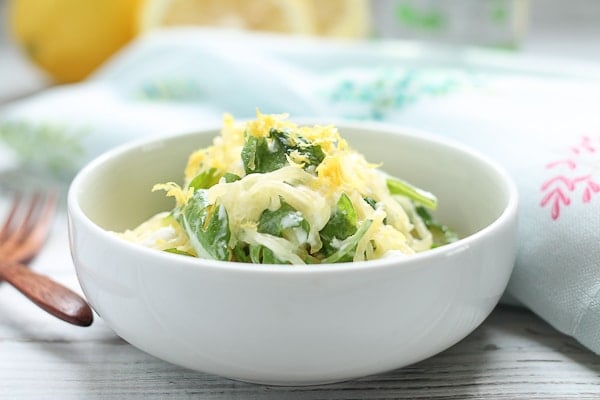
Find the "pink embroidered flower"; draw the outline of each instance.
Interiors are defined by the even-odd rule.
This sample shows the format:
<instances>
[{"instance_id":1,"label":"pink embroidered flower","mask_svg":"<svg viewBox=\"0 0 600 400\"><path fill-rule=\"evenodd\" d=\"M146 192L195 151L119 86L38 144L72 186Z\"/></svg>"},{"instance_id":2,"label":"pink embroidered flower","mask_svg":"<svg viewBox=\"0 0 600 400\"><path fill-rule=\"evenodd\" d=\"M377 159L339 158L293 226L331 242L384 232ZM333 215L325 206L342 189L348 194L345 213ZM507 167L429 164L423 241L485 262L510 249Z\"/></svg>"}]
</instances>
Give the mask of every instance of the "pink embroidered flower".
<instances>
[{"instance_id":1,"label":"pink embroidered flower","mask_svg":"<svg viewBox=\"0 0 600 400\"><path fill-rule=\"evenodd\" d=\"M551 161L544 167L553 175L541 184L542 198L540 202L540 207L549 207L551 211L551 216L554 221L560 217L561 210L575 202L590 203L594 195L600 193L600 184L594 179L600 176L600 137L583 136L575 146L570 147L565 157Z\"/></svg>"}]
</instances>

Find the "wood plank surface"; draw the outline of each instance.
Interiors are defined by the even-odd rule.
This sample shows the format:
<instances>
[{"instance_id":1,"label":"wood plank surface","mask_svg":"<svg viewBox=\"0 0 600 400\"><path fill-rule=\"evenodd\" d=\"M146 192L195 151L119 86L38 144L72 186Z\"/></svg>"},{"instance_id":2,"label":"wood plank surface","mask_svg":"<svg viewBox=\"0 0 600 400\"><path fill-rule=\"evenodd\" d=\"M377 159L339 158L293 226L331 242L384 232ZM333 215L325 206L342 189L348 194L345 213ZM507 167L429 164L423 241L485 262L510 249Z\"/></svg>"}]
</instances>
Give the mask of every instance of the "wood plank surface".
<instances>
[{"instance_id":1,"label":"wood plank surface","mask_svg":"<svg viewBox=\"0 0 600 400\"><path fill-rule=\"evenodd\" d=\"M501 306L471 335L445 352L412 366L352 381L328 385L305 387L279 387L248 384L180 368L143 353L115 336L99 321L79 339L67 334L65 338L42 339L37 332L22 331L21 337L0 338L0 399L161 399L165 398L178 399L198 398L211 399L500 399L600 399L600 358L583 348L570 338L561 334L526 310Z\"/></svg>"}]
</instances>

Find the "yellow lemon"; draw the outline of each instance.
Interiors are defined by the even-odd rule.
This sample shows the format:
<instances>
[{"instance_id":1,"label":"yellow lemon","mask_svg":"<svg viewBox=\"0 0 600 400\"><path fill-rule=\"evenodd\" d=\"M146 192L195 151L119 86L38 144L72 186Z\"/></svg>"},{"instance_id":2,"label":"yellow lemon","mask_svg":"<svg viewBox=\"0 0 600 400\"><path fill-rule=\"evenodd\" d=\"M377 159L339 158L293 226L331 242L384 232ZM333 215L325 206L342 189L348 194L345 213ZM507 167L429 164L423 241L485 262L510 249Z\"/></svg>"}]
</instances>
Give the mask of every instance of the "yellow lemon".
<instances>
[{"instance_id":1,"label":"yellow lemon","mask_svg":"<svg viewBox=\"0 0 600 400\"><path fill-rule=\"evenodd\" d=\"M159 27L178 25L197 25L227 27L251 30L350 38L363 37L369 32L369 0L141 0L12 0L9 4L9 17L12 35L33 61L46 71L59 83L74 82L84 78L115 52L139 33Z\"/></svg>"},{"instance_id":2,"label":"yellow lemon","mask_svg":"<svg viewBox=\"0 0 600 400\"><path fill-rule=\"evenodd\" d=\"M11 0L8 13L12 35L21 45L32 60L45 70L58 82L74 82L84 78L112 54L131 39L136 34L136 23L140 0Z\"/></svg>"},{"instance_id":3,"label":"yellow lemon","mask_svg":"<svg viewBox=\"0 0 600 400\"><path fill-rule=\"evenodd\" d=\"M352 38L365 36L369 31L369 0L201 0L144 0L139 13L138 27L141 32L159 27L177 25L196 25L226 27L262 31Z\"/></svg>"}]
</instances>

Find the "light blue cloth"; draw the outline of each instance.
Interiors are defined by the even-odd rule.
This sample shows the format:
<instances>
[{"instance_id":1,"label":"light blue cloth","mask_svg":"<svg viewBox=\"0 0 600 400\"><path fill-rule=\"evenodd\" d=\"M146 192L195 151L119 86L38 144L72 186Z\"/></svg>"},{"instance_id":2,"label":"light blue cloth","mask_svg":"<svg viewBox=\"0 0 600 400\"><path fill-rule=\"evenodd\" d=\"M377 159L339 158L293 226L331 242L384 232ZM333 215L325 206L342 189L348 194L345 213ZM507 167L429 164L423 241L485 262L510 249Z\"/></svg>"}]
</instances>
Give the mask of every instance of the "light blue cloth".
<instances>
[{"instance_id":1,"label":"light blue cloth","mask_svg":"<svg viewBox=\"0 0 600 400\"><path fill-rule=\"evenodd\" d=\"M458 140L494 158L508 169L519 186L521 200L519 254L507 293L560 330L573 336L596 353L600 352L600 74L583 66L466 49L435 49L408 43L378 42L349 43L204 30L182 29L155 33L134 42L85 83L53 89L0 110L0 139L25 163L50 167L67 177L88 159L115 145L136 138L177 133L220 124L224 111L240 119L253 117L257 106L264 113L290 112L292 118L317 117L325 123L334 119L360 119L409 126Z\"/></svg>"}]
</instances>

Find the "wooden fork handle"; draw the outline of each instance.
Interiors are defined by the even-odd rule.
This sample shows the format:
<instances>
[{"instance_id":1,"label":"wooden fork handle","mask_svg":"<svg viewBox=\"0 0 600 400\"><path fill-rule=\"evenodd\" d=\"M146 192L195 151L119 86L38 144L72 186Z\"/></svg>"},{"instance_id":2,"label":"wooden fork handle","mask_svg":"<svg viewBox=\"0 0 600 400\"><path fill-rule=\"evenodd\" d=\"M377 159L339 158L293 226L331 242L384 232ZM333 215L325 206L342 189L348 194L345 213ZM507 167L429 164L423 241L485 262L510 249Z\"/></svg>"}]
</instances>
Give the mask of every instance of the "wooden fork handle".
<instances>
[{"instance_id":1,"label":"wooden fork handle","mask_svg":"<svg viewBox=\"0 0 600 400\"><path fill-rule=\"evenodd\" d=\"M0 277L2 277L33 302L47 312L66 322L79 326L88 326L92 324L93 320L93 314L91 309L87 302L76 293L64 286L43 275L37 273L18 263L10 262L0 262Z\"/></svg>"}]
</instances>

